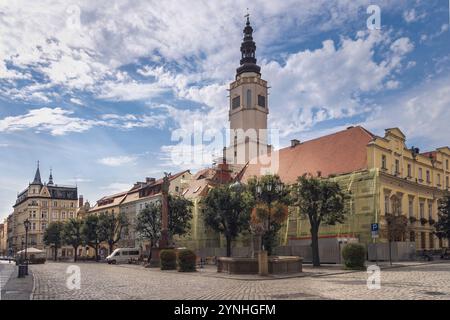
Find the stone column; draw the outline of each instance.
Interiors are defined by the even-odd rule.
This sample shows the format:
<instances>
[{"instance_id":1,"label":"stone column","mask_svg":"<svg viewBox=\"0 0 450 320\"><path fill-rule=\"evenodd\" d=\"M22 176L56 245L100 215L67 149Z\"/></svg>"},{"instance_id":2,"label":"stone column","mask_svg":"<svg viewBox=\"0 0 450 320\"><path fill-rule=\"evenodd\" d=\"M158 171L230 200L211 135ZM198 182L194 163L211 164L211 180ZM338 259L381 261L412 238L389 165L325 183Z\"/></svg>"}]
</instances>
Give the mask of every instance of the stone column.
<instances>
[{"instance_id":1,"label":"stone column","mask_svg":"<svg viewBox=\"0 0 450 320\"><path fill-rule=\"evenodd\" d=\"M262 276L266 276L269 274L268 265L268 255L267 251L263 250L258 253L258 267L259 271L258 274Z\"/></svg>"}]
</instances>

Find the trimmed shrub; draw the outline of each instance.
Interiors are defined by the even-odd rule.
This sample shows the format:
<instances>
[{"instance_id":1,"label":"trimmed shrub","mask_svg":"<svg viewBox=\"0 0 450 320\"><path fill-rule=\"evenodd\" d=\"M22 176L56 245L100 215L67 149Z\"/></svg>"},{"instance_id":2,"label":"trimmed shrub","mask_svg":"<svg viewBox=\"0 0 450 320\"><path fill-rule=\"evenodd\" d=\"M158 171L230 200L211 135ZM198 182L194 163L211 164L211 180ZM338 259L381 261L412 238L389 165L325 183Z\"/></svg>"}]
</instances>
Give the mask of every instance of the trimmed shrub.
<instances>
[{"instance_id":1,"label":"trimmed shrub","mask_svg":"<svg viewBox=\"0 0 450 320\"><path fill-rule=\"evenodd\" d=\"M344 260L344 264L346 268L351 269L359 270L364 269L364 265L366 258L366 250L364 245L356 243L350 243L345 246L342 251L342 255Z\"/></svg>"},{"instance_id":2,"label":"trimmed shrub","mask_svg":"<svg viewBox=\"0 0 450 320\"><path fill-rule=\"evenodd\" d=\"M165 249L160 252L160 266L161 270L176 270L177 266L176 259L176 254L174 250L172 249Z\"/></svg>"},{"instance_id":3,"label":"trimmed shrub","mask_svg":"<svg viewBox=\"0 0 450 320\"><path fill-rule=\"evenodd\" d=\"M178 271L181 272L195 272L196 270L196 254L191 250L187 249L183 249L178 251Z\"/></svg>"}]
</instances>

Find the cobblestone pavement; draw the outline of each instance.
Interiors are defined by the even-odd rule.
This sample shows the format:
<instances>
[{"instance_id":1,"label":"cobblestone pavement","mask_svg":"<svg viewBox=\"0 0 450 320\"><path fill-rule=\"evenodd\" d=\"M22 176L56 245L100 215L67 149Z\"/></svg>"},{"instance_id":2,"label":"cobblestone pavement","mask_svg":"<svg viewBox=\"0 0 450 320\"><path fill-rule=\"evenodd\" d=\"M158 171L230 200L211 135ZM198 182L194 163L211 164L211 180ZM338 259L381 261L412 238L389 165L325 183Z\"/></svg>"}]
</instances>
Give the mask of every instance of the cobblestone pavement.
<instances>
[{"instance_id":1,"label":"cobblestone pavement","mask_svg":"<svg viewBox=\"0 0 450 320\"><path fill-rule=\"evenodd\" d=\"M367 272L359 272L333 274L317 277L311 274L304 277L270 280L240 280L218 276L212 266L195 273L181 273L174 271L162 271L155 269L146 269L141 266L131 265L113 265L89 263L79 263L81 274L81 288L77 290L67 290L66 280L70 275L65 272L71 263L49 263L31 266L34 276L34 284L33 299L178 299L234 299L238 300L255 299L441 299L450 300L450 262L429 264L381 270L381 290L371 290L367 288Z\"/></svg>"}]
</instances>

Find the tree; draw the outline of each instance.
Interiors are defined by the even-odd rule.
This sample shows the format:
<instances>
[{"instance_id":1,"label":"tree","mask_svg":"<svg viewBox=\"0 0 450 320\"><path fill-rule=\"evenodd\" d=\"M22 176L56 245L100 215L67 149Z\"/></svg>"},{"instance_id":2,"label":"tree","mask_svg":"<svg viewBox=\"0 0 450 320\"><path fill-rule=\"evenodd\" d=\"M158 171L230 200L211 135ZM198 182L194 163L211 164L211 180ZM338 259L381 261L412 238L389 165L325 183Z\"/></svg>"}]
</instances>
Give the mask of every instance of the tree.
<instances>
[{"instance_id":1,"label":"tree","mask_svg":"<svg viewBox=\"0 0 450 320\"><path fill-rule=\"evenodd\" d=\"M234 185L226 185L218 186L210 190L209 192L202 202L204 210L204 220L206 225L210 227L215 231L221 233L225 236L227 249L227 257L231 256L231 243L241 232L249 229L250 213L253 202L251 194L240 185L232 184Z\"/></svg>"},{"instance_id":2,"label":"tree","mask_svg":"<svg viewBox=\"0 0 450 320\"><path fill-rule=\"evenodd\" d=\"M97 262L99 260L98 251L99 246L102 240L100 237L98 228L99 220L98 216L94 215L88 215L85 219L81 229L81 235L83 243L87 245L95 250L95 258Z\"/></svg>"},{"instance_id":3,"label":"tree","mask_svg":"<svg viewBox=\"0 0 450 320\"><path fill-rule=\"evenodd\" d=\"M388 240L389 246L389 257L390 263L392 266L392 242L402 241L404 238L408 228L408 218L400 213L395 214L385 213L386 228L382 232L383 236Z\"/></svg>"},{"instance_id":4,"label":"tree","mask_svg":"<svg viewBox=\"0 0 450 320\"><path fill-rule=\"evenodd\" d=\"M333 181L320 178L309 177L304 175L297 178L297 186L293 186L292 191L293 199L293 203L299 210L300 214L308 217L310 225L311 240L313 263L314 268L320 266L319 248L318 241L319 229L321 224L330 225L334 225L337 223L343 223L345 218L346 210L345 204L347 196L341 189L338 183Z\"/></svg>"},{"instance_id":5,"label":"tree","mask_svg":"<svg viewBox=\"0 0 450 320\"><path fill-rule=\"evenodd\" d=\"M162 212L161 203L151 203L144 208L137 216L136 231L139 237L150 241L151 248L155 246L158 241L160 240L162 224L161 217ZM173 236L177 235L181 236L189 232L190 228L190 223L192 219L192 207L193 205L191 201L182 197L169 195L168 199L169 213L169 220L168 229L170 235ZM151 258L151 253L150 251L149 262Z\"/></svg>"},{"instance_id":6,"label":"tree","mask_svg":"<svg viewBox=\"0 0 450 320\"><path fill-rule=\"evenodd\" d=\"M172 237L176 235L180 236L184 235L190 231L192 216L193 218L192 211L193 203L189 200L180 196L176 196L168 195L169 215L169 220L168 225L169 233Z\"/></svg>"},{"instance_id":7,"label":"tree","mask_svg":"<svg viewBox=\"0 0 450 320\"><path fill-rule=\"evenodd\" d=\"M51 222L48 226L44 233L44 237L43 240L45 244L49 246L53 246L54 250L54 261L58 260L57 259L57 252L59 247L60 249L62 242L62 235L63 223L58 221L59 222Z\"/></svg>"},{"instance_id":8,"label":"tree","mask_svg":"<svg viewBox=\"0 0 450 320\"><path fill-rule=\"evenodd\" d=\"M150 250L154 247L159 240L161 236L161 203L159 202L156 203L152 202L150 204L146 205L146 207L138 213L136 223L135 230L139 238L150 241ZM150 252L148 260L149 262L151 259L151 250Z\"/></svg>"},{"instance_id":9,"label":"tree","mask_svg":"<svg viewBox=\"0 0 450 320\"><path fill-rule=\"evenodd\" d=\"M258 178L255 177L250 179L248 183L248 187L254 198L254 202L256 205L253 211L252 218L252 223L261 223L263 226L262 246L267 250L270 256L276 243L276 237L283 224L286 220L288 215L288 210L287 206L290 202L289 195L289 191L278 175L267 174Z\"/></svg>"},{"instance_id":10,"label":"tree","mask_svg":"<svg viewBox=\"0 0 450 320\"><path fill-rule=\"evenodd\" d=\"M72 218L65 222L63 226L62 233L62 239L64 243L73 247L74 249L74 260L76 263L78 254L77 255L78 248L83 242L82 232L83 224L82 220Z\"/></svg>"},{"instance_id":11,"label":"tree","mask_svg":"<svg viewBox=\"0 0 450 320\"><path fill-rule=\"evenodd\" d=\"M440 200L439 203L438 221L435 225L436 234L440 239L447 238L445 239L450 239L450 197L448 194L447 196Z\"/></svg>"},{"instance_id":12,"label":"tree","mask_svg":"<svg viewBox=\"0 0 450 320\"><path fill-rule=\"evenodd\" d=\"M124 213L120 212L118 215L114 214L102 213L99 215L98 228L99 238L103 241L107 241L109 248L109 253L111 254L113 250L114 245L119 242L122 236L122 233L127 226L128 226L128 222L126 217Z\"/></svg>"}]
</instances>

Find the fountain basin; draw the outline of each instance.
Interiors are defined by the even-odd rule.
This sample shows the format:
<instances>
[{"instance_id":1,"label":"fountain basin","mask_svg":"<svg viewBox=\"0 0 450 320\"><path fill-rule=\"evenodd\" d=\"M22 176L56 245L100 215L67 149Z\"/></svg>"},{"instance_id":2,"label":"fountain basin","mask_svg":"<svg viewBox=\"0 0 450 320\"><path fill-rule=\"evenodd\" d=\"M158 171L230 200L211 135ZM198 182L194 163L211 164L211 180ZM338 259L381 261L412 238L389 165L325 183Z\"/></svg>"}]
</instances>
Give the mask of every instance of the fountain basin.
<instances>
[{"instance_id":1,"label":"fountain basin","mask_svg":"<svg viewBox=\"0 0 450 320\"><path fill-rule=\"evenodd\" d=\"M258 258L228 257L220 257L218 260L218 267L217 271L219 272L231 274L258 274ZM268 259L269 274L293 274L302 272L302 268L303 258L296 256L270 256Z\"/></svg>"}]
</instances>

